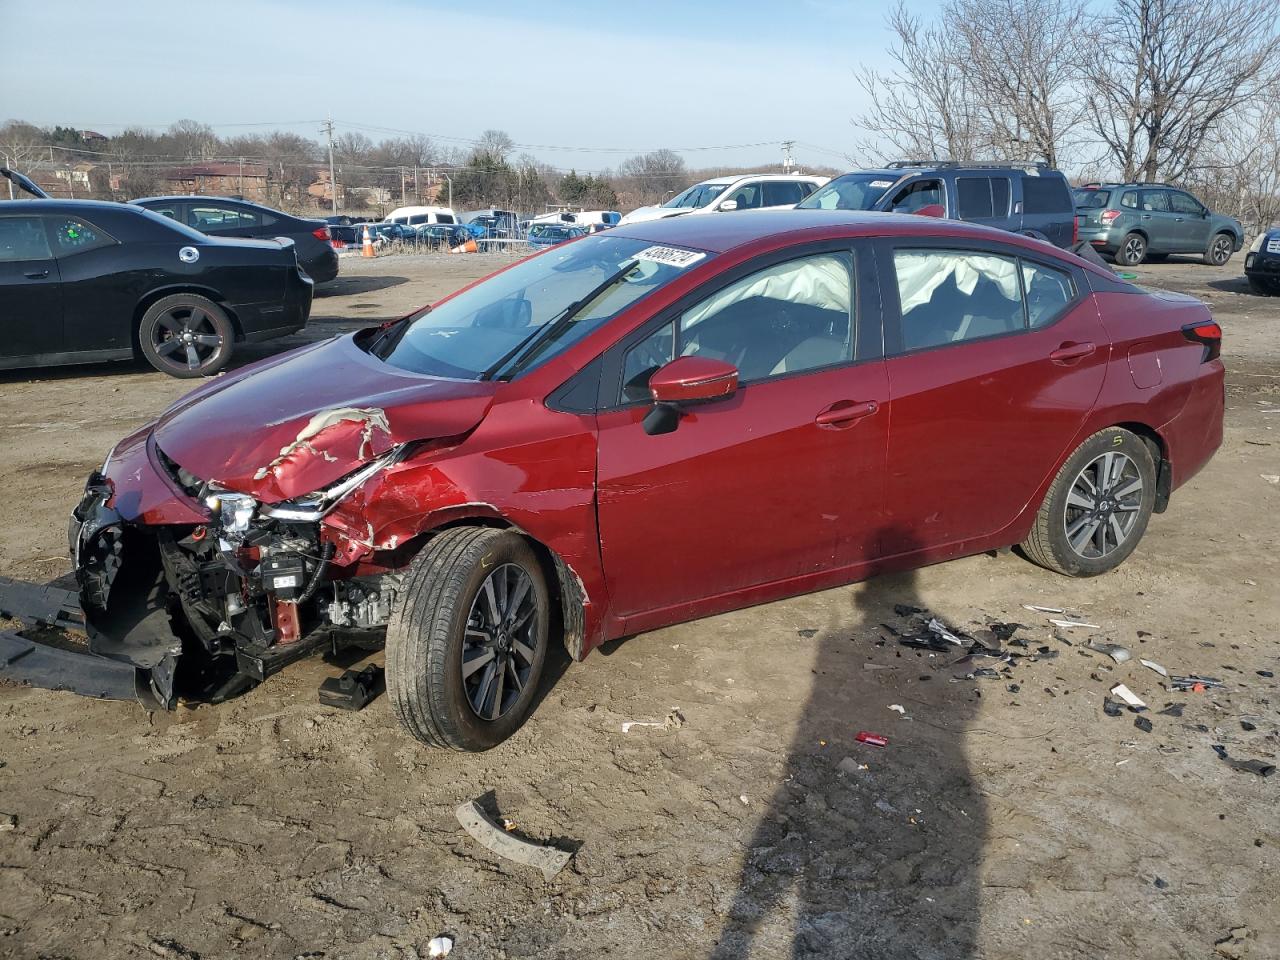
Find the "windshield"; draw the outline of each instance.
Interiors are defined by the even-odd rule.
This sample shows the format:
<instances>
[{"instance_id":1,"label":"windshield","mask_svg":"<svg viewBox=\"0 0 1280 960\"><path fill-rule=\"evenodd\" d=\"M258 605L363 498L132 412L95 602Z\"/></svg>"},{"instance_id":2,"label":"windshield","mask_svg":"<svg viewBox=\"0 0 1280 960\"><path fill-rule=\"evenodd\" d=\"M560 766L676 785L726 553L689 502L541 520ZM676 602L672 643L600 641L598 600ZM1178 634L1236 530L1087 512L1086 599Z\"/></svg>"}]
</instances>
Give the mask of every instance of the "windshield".
<instances>
[{"instance_id":1,"label":"windshield","mask_svg":"<svg viewBox=\"0 0 1280 960\"><path fill-rule=\"evenodd\" d=\"M700 208L709 204L727 188L728 184L697 184L660 205L664 208Z\"/></svg>"},{"instance_id":2,"label":"windshield","mask_svg":"<svg viewBox=\"0 0 1280 960\"><path fill-rule=\"evenodd\" d=\"M824 186L796 205L796 209L859 210L872 210L897 179L894 175L879 173L852 173L837 178Z\"/></svg>"},{"instance_id":3,"label":"windshield","mask_svg":"<svg viewBox=\"0 0 1280 960\"><path fill-rule=\"evenodd\" d=\"M646 241L598 234L530 258L400 324L372 352L391 365L417 373L462 379L509 378L562 350L708 256L705 252L654 245Z\"/></svg>"},{"instance_id":4,"label":"windshield","mask_svg":"<svg viewBox=\"0 0 1280 960\"><path fill-rule=\"evenodd\" d=\"M1077 209L1098 209L1106 207L1110 196L1109 190L1078 188L1073 191L1074 202Z\"/></svg>"}]
</instances>

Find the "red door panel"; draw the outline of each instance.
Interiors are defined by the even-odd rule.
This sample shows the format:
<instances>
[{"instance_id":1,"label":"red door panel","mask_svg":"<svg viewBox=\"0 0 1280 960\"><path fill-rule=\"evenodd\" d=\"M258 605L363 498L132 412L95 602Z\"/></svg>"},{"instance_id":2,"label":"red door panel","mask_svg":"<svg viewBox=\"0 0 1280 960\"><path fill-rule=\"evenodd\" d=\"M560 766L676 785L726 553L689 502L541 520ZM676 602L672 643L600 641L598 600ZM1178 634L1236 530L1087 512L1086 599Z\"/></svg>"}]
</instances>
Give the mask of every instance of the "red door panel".
<instances>
[{"instance_id":1,"label":"red door panel","mask_svg":"<svg viewBox=\"0 0 1280 960\"><path fill-rule=\"evenodd\" d=\"M868 541L880 527L884 457L887 435L887 383L883 361L764 381L741 388L734 397L687 410L674 433L648 437L641 427L647 404L599 414L598 511L604 569L617 615L648 612L854 562L877 551Z\"/></svg>"},{"instance_id":2,"label":"red door panel","mask_svg":"<svg viewBox=\"0 0 1280 960\"><path fill-rule=\"evenodd\" d=\"M1092 297L1086 297L1051 326L984 340L955 344L887 360L892 404L886 499L887 527L903 533L898 543L887 545L890 553L915 545L932 546L993 534L1013 520L1063 457L1100 393L1110 348Z\"/></svg>"}]
</instances>

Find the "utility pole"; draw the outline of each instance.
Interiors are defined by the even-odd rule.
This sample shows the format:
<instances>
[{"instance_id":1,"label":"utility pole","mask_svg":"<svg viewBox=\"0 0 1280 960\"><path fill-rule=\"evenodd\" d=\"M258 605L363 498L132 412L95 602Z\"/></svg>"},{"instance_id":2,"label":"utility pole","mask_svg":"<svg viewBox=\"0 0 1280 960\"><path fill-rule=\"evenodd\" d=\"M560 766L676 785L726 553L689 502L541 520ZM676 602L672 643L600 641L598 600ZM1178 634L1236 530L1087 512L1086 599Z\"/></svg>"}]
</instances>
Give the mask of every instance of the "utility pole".
<instances>
[{"instance_id":1,"label":"utility pole","mask_svg":"<svg viewBox=\"0 0 1280 960\"><path fill-rule=\"evenodd\" d=\"M333 137L334 126L331 116L326 119L322 131L327 135L332 211L335 216L338 211L337 183L335 177Z\"/></svg>"},{"instance_id":2,"label":"utility pole","mask_svg":"<svg viewBox=\"0 0 1280 960\"><path fill-rule=\"evenodd\" d=\"M784 173L791 173L794 165L792 154L792 150L795 144L794 140L782 141Z\"/></svg>"}]
</instances>

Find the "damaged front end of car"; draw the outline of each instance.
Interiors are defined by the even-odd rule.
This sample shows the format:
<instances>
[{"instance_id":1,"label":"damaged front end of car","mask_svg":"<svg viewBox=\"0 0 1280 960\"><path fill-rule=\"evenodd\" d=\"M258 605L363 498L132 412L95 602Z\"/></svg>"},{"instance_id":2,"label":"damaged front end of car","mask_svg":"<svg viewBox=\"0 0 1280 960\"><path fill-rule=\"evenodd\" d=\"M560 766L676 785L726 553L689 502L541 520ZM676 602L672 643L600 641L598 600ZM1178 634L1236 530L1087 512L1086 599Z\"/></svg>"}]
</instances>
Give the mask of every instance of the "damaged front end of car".
<instances>
[{"instance_id":1,"label":"damaged front end of car","mask_svg":"<svg viewBox=\"0 0 1280 960\"><path fill-rule=\"evenodd\" d=\"M381 637L373 632L390 618L401 576L391 570L354 576L352 568L335 569L333 562L344 536L325 525L326 518L348 495L379 473L404 459L417 444L398 444L322 490L272 504L193 475L148 442L149 458L184 495L187 509L200 514L187 523L149 523L122 506L113 481L99 472L91 475L72 519L71 545L90 650L100 656L129 663L140 671L143 698L170 709L180 695L217 703L246 690L292 662L328 644L378 645Z\"/></svg>"}]
</instances>

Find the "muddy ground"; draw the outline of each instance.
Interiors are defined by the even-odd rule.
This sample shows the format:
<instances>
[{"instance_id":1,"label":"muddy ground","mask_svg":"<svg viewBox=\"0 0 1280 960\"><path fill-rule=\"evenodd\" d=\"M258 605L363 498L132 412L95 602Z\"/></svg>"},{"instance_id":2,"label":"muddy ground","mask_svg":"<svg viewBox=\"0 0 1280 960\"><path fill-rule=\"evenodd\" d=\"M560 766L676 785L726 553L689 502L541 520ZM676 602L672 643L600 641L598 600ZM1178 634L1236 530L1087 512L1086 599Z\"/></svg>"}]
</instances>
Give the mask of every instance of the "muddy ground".
<instances>
[{"instance_id":1,"label":"muddy ground","mask_svg":"<svg viewBox=\"0 0 1280 960\"><path fill-rule=\"evenodd\" d=\"M1280 302L1249 295L1238 256L1220 270L1188 260L1140 268L1144 281L1205 296L1227 331L1228 405L1226 443L1216 458L1152 523L1140 550L1115 574L1083 582L1056 577L1012 555L976 557L638 636L571 666L559 662L530 724L504 746L479 757L428 751L396 728L384 699L354 715L319 707L316 688L337 666L305 661L230 704L164 713L11 686L0 686L0 955L16 957L421 957L435 934L454 936L456 958L1037 958L1280 957L1280 781L1234 771L1213 752L1276 761L1280 687L1258 671L1278 672L1280 487L1262 478L1280 474ZM188 385L132 366L0 375L0 573L45 581L66 571L65 520L86 476L114 441L156 414ZM344 260L342 277L318 296L307 338L402 314L493 267L488 256ZM1057 657L1019 662L1005 678L971 680L947 657L901 649L881 625L901 626L894 604L925 607L960 627L1019 620L1027 641ZM462 833L452 814L459 802L482 795L524 835L578 851L555 880L493 857ZM1150 704L1151 733L1102 712L1103 694L1119 680ZM1135 657L1226 681L1220 690L1177 694ZM1066 607L1102 629L1069 631L1064 641L1023 603ZM1136 661L1121 666L1081 647L1090 636L1128 645ZM626 720L661 721L678 707L683 726L620 728ZM854 742L861 729L887 735L883 749Z\"/></svg>"}]
</instances>

